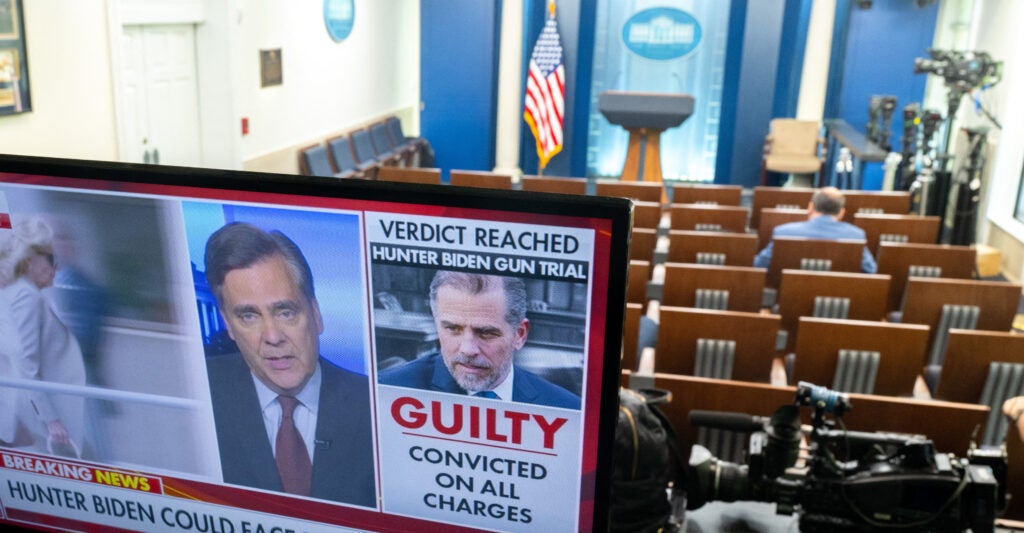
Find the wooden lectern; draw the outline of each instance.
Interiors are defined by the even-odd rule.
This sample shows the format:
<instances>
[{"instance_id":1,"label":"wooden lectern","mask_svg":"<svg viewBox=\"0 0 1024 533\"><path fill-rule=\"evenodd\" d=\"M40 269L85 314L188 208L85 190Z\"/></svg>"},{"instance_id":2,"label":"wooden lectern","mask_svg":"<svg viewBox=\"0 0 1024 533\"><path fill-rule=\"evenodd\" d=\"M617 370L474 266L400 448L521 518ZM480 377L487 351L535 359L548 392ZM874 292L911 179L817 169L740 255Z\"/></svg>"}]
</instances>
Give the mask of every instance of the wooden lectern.
<instances>
[{"instance_id":1,"label":"wooden lectern","mask_svg":"<svg viewBox=\"0 0 1024 533\"><path fill-rule=\"evenodd\" d=\"M660 135L666 129L680 125L694 112L694 96L682 94L629 92L617 91L606 91L599 94L598 109L610 123L618 125L628 130L630 134L626 160L620 179L624 181L637 181L640 175L642 180L659 182L663 180L660 157ZM644 140L646 145L641 173L641 144Z\"/></svg>"}]
</instances>

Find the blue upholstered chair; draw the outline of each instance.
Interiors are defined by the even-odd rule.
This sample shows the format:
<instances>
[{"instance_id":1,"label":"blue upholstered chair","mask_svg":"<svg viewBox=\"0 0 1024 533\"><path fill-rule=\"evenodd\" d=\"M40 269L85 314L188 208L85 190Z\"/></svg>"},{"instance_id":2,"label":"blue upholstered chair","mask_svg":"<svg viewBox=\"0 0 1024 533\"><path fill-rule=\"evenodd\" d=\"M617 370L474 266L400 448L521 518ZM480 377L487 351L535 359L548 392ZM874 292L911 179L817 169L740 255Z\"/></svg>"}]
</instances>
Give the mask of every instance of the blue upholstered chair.
<instances>
[{"instance_id":1,"label":"blue upholstered chair","mask_svg":"<svg viewBox=\"0 0 1024 533\"><path fill-rule=\"evenodd\" d=\"M404 148L396 146L393 142L385 122L378 122L369 127L371 140L376 152L378 160L387 165L407 165L408 163Z\"/></svg>"},{"instance_id":2,"label":"blue upholstered chair","mask_svg":"<svg viewBox=\"0 0 1024 533\"><path fill-rule=\"evenodd\" d=\"M316 144L300 150L300 172L305 175L332 177L336 174L326 147L322 144Z\"/></svg>"},{"instance_id":3,"label":"blue upholstered chair","mask_svg":"<svg viewBox=\"0 0 1024 533\"><path fill-rule=\"evenodd\" d=\"M364 163L358 162L354 156L350 140L347 135L342 135L328 140L327 145L330 155L338 172L336 176L342 178L347 178L352 177L363 178L372 173L372 171L375 165L372 161Z\"/></svg>"}]
</instances>

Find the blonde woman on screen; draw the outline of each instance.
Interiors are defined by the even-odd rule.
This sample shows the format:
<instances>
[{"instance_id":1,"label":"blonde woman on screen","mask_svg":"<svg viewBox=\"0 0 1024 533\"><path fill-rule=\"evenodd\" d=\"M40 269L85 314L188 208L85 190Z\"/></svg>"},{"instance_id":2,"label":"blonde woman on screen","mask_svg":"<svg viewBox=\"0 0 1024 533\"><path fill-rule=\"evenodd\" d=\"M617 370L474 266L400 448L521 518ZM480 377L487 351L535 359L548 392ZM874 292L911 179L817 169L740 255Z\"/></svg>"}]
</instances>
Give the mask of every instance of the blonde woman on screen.
<instances>
[{"instance_id":1,"label":"blonde woman on screen","mask_svg":"<svg viewBox=\"0 0 1024 533\"><path fill-rule=\"evenodd\" d=\"M56 269L52 246L52 231L41 219L31 218L14 225L13 231L6 231L0 242L0 285L10 326L14 331L14 337L4 337L4 352L12 352L14 377L74 385L85 385L85 368L79 344L45 297L42 290L52 285ZM22 389L15 408L18 423L24 426L15 439L14 446L24 445L39 451L51 451L64 454L78 454L83 442L84 400L81 396Z\"/></svg>"}]
</instances>

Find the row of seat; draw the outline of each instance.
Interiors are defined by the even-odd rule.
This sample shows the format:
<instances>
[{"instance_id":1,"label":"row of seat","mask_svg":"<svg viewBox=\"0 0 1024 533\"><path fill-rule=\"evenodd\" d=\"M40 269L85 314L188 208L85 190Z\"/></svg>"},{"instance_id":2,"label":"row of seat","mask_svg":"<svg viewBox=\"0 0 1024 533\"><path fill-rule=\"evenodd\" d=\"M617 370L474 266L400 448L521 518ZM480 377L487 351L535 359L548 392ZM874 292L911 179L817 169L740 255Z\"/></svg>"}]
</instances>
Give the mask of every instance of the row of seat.
<instances>
[{"instance_id":1,"label":"row of seat","mask_svg":"<svg viewBox=\"0 0 1024 533\"><path fill-rule=\"evenodd\" d=\"M374 179L381 168L392 167L414 167L433 164L429 142L421 137L408 137L403 134L400 120L393 115L383 120L329 139L322 143L315 144L299 150L299 165L301 174L328 177Z\"/></svg>"}]
</instances>

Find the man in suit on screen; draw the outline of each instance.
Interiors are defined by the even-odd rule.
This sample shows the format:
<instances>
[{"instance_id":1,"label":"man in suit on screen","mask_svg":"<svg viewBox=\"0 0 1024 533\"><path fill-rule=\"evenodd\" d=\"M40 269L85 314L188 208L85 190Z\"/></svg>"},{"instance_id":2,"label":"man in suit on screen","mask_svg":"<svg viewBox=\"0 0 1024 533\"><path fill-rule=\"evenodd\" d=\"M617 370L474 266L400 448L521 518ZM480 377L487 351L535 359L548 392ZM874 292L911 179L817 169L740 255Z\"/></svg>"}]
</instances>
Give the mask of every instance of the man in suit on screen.
<instances>
[{"instance_id":1,"label":"man in suit on screen","mask_svg":"<svg viewBox=\"0 0 1024 533\"><path fill-rule=\"evenodd\" d=\"M380 384L402 386L503 400L575 409L580 408L580 397L513 364L513 356L526 342L530 321L526 318L527 298L524 282L520 278L446 271L438 271L430 286L430 305L438 335L440 351L381 372L379 379Z\"/></svg>"},{"instance_id":2,"label":"man in suit on screen","mask_svg":"<svg viewBox=\"0 0 1024 533\"><path fill-rule=\"evenodd\" d=\"M319 337L324 328L309 266L300 249L288 237L277 231L268 232L247 223L231 223L216 231L207 242L205 254L206 276L231 339L238 345L239 353L208 358L207 365L224 482L365 506L376 506L376 497L368 378L339 368L319 355Z\"/></svg>"}]
</instances>

